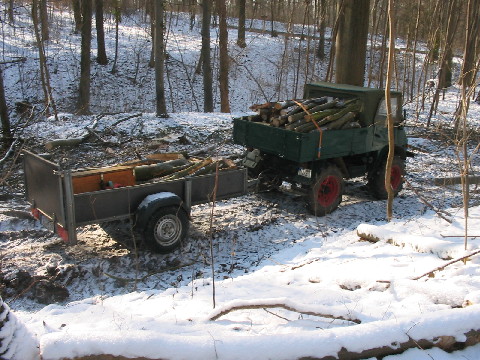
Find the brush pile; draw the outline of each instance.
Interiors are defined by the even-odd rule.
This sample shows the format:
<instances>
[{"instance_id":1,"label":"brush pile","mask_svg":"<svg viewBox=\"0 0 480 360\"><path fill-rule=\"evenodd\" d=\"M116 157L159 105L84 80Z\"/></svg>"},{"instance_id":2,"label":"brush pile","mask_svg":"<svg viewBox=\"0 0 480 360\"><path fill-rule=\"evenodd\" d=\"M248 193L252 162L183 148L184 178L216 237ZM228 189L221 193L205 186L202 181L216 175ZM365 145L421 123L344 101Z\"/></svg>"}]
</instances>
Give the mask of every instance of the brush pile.
<instances>
[{"instance_id":1,"label":"brush pile","mask_svg":"<svg viewBox=\"0 0 480 360\"><path fill-rule=\"evenodd\" d=\"M241 119L265 124L270 126L282 128L292 131L304 133L321 130L334 130L350 128L361 127L358 121L358 115L361 110L362 106L361 102L357 99L353 99L343 100L324 97L302 100L291 100L252 105L250 109L256 111L258 115L245 116Z\"/></svg>"}]
</instances>

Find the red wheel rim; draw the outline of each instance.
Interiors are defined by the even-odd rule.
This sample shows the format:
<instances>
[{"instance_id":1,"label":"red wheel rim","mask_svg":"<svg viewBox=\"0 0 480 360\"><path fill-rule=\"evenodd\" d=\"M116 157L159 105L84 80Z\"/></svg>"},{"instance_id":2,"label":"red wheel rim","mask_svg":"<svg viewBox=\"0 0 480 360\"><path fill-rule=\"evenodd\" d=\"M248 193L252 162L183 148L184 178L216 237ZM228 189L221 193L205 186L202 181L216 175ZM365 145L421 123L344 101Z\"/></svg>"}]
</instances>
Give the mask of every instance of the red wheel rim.
<instances>
[{"instance_id":1,"label":"red wheel rim","mask_svg":"<svg viewBox=\"0 0 480 360\"><path fill-rule=\"evenodd\" d=\"M400 166L396 165L393 165L391 171L391 185L392 189L397 190L399 187L401 183L402 177L402 172Z\"/></svg>"},{"instance_id":2,"label":"red wheel rim","mask_svg":"<svg viewBox=\"0 0 480 360\"><path fill-rule=\"evenodd\" d=\"M317 200L319 204L323 207L327 207L333 204L339 195L340 189L340 185L337 177L331 175L326 177L319 187L317 194Z\"/></svg>"}]
</instances>

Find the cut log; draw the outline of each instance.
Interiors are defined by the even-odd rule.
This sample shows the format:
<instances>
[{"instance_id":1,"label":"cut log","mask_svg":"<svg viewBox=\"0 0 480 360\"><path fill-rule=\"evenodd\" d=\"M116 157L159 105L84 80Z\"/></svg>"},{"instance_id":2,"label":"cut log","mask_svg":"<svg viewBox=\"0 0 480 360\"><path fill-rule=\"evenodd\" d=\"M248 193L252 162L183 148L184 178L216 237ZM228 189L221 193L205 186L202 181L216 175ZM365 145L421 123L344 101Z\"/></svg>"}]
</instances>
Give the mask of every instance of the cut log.
<instances>
[{"instance_id":1,"label":"cut log","mask_svg":"<svg viewBox=\"0 0 480 360\"><path fill-rule=\"evenodd\" d=\"M163 180L170 180L177 179L192 175L193 174L198 171L212 162L210 158L196 163L180 171L174 173L168 176L163 178Z\"/></svg>"},{"instance_id":2,"label":"cut log","mask_svg":"<svg viewBox=\"0 0 480 360\"><path fill-rule=\"evenodd\" d=\"M178 159L151 165L138 166L134 168L135 179L138 181L145 181L153 178L158 177L169 175L176 172L184 169L191 164L188 160L184 159Z\"/></svg>"},{"instance_id":3,"label":"cut log","mask_svg":"<svg viewBox=\"0 0 480 360\"><path fill-rule=\"evenodd\" d=\"M323 123L328 123L339 119L349 112L358 112L360 109L360 103L356 102L352 104L347 106L343 109L341 110L336 113L326 117L323 121L325 122Z\"/></svg>"},{"instance_id":4,"label":"cut log","mask_svg":"<svg viewBox=\"0 0 480 360\"><path fill-rule=\"evenodd\" d=\"M293 106L297 104L296 103L295 100L288 100L286 101L282 101L275 103L274 107L276 110L280 110L288 108Z\"/></svg>"},{"instance_id":5,"label":"cut log","mask_svg":"<svg viewBox=\"0 0 480 360\"><path fill-rule=\"evenodd\" d=\"M355 119L356 114L353 112L349 112L347 113L338 119L332 122L328 125L328 129L331 130L336 130L341 128L346 124L350 122Z\"/></svg>"},{"instance_id":6,"label":"cut log","mask_svg":"<svg viewBox=\"0 0 480 360\"><path fill-rule=\"evenodd\" d=\"M251 106L250 105L250 109L256 111L256 110L265 109L270 109L274 107L275 103L269 102L261 104L255 104Z\"/></svg>"},{"instance_id":7,"label":"cut log","mask_svg":"<svg viewBox=\"0 0 480 360\"><path fill-rule=\"evenodd\" d=\"M50 141L45 144L45 148L48 150L51 150L58 147L68 147L75 146L83 142L86 138L87 137L81 137L77 138L63 139L58 139Z\"/></svg>"},{"instance_id":8,"label":"cut log","mask_svg":"<svg viewBox=\"0 0 480 360\"><path fill-rule=\"evenodd\" d=\"M309 121L318 121L327 117L340 111L340 109L335 107L335 108L326 109L324 110L313 113L311 115L307 115L305 118Z\"/></svg>"},{"instance_id":9,"label":"cut log","mask_svg":"<svg viewBox=\"0 0 480 360\"><path fill-rule=\"evenodd\" d=\"M307 104L301 104L305 106L301 107L300 106L300 111L294 114L288 116L288 122L292 123L293 122L304 118L309 113L313 113L322 110L324 105L327 105L324 103L320 103L320 106L319 104L320 100L322 100L326 101L326 98L322 98L321 99L314 99L319 101L317 102L313 101Z\"/></svg>"}]
</instances>

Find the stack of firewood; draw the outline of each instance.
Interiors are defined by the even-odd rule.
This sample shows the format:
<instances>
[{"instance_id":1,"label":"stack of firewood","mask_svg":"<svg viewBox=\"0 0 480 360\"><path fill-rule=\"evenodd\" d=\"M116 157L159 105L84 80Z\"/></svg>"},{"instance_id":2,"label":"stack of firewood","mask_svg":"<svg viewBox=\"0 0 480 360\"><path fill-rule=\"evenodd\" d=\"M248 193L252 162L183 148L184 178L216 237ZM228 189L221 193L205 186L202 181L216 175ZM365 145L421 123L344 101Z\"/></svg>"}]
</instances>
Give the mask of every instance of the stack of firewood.
<instances>
[{"instance_id":1,"label":"stack of firewood","mask_svg":"<svg viewBox=\"0 0 480 360\"><path fill-rule=\"evenodd\" d=\"M305 133L317 130L335 130L356 127L361 127L357 121L358 115L361 109L361 102L357 99L344 100L322 97L303 100L291 100L252 105L250 109L256 111L257 115L246 116L241 119L256 122L263 123L271 126L284 128L288 130Z\"/></svg>"}]
</instances>

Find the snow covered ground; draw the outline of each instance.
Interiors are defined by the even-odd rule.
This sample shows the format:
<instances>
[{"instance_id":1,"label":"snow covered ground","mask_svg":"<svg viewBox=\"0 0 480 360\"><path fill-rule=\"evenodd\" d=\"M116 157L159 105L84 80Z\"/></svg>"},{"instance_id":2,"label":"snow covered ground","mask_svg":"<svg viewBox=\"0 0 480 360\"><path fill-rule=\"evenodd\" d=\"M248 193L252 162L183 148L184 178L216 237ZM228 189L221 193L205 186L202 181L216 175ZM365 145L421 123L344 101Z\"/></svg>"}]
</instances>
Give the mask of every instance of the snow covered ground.
<instances>
[{"instance_id":1,"label":"snow covered ground","mask_svg":"<svg viewBox=\"0 0 480 360\"><path fill-rule=\"evenodd\" d=\"M408 178L413 188L443 214L441 218L407 186L395 201L393 222L386 222L385 202L374 200L365 188L363 178L347 182L343 204L335 212L319 219L308 214L301 199L290 193L254 193L215 204L213 227L214 260L209 254L211 204L194 207L188 241L178 250L165 256L152 253L142 246L135 253L129 224L90 225L79 230L79 244L69 247L32 220L22 196L21 167L10 162L2 168L2 176L12 170L0 193L0 241L2 293L18 325L0 328L0 338L12 338L7 358L53 360L100 354L161 359L292 359L307 357L320 358L386 346L396 348L413 340L419 347L385 359L480 359L480 344L448 354L439 348L422 350L422 339L434 342L465 341L467 332L480 329L480 255L473 256L433 272L453 260L480 250L480 191L472 184L466 250L464 245L465 223L460 185L434 186L433 177L459 176L455 144L440 137L458 102L458 92L451 88L433 121L438 131L424 131L424 111L408 130L417 157L407 160ZM198 28L190 31L186 22L172 20L169 46L171 73L170 103L178 110L168 120L153 117L153 72L141 65L135 73L135 54L141 54L141 64L148 62L148 33L128 17L122 25L122 46L123 55L116 77L95 64L91 116L72 116L71 88L76 84L79 37L61 29L71 29L70 19L57 15L63 22L49 48L56 97L62 113L58 122L50 118L22 128L23 120L15 119L19 135L26 139L26 147L43 153L45 140L78 136L97 119L96 130L106 144L92 138L77 148L52 151L53 160L75 167L112 164L155 151L193 151L204 148L219 156L240 156L243 150L230 141L232 114L199 114L201 79L187 81L184 73L192 74L200 44ZM232 103L235 111L245 111L249 105L277 96L294 97L274 90L280 74L278 54L284 51L283 37L272 38L249 32L246 51L234 47L235 31L231 32L232 57L244 60L232 70ZM40 97L34 88L34 48L28 45L27 21L24 29L5 38L3 56L13 56L13 46L24 51L28 62L7 67L4 74L10 102ZM479 127L480 107L472 102L469 118L472 127ZM478 153L472 157L472 170L478 173L480 164ZM177 139L185 133L191 144L180 144ZM140 112L147 112L113 126L115 122ZM414 114L415 104L408 104L409 116ZM371 242L359 235L366 234L377 242ZM18 74L32 83L18 81ZM472 153L477 143L471 143L468 150ZM294 82L292 73L284 81ZM110 27L108 44L114 35Z\"/></svg>"}]
</instances>

